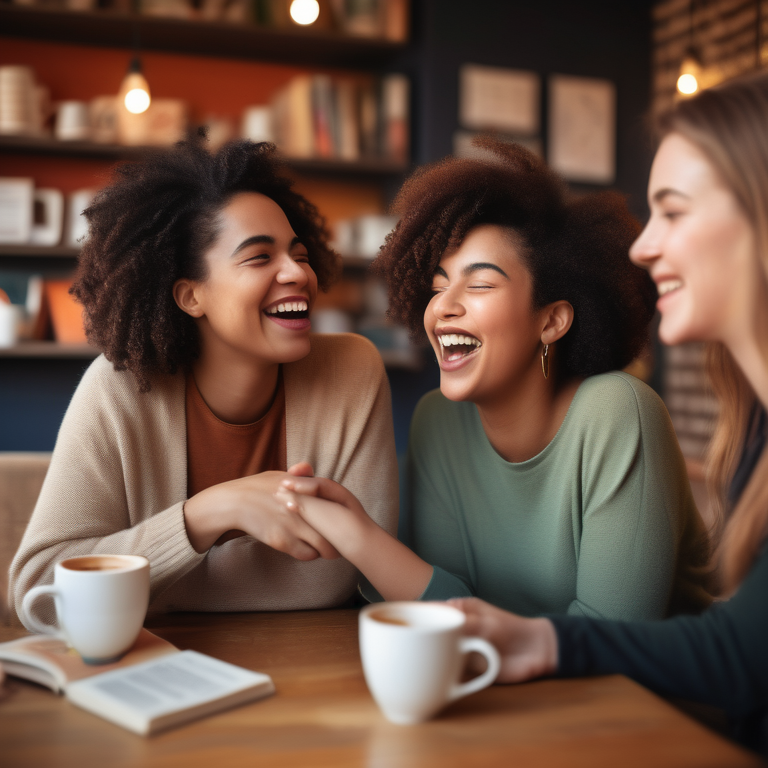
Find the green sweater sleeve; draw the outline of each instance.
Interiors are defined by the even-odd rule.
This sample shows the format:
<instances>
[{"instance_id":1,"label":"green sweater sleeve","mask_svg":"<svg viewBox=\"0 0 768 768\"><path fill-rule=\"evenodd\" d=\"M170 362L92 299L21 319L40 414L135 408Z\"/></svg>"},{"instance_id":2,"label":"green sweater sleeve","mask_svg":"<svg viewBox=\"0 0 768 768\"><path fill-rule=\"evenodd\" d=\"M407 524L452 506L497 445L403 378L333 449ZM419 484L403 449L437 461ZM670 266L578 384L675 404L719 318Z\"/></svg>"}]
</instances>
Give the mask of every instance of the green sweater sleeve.
<instances>
[{"instance_id":1,"label":"green sweater sleeve","mask_svg":"<svg viewBox=\"0 0 768 768\"><path fill-rule=\"evenodd\" d=\"M581 435L581 476L571 481L580 483L582 490L582 527L579 541L575 599L568 608L568 614L623 619L656 619L664 617L671 602L684 603L682 599L671 600L672 592L686 589L684 570L697 560L687 549L698 540L705 547L706 536L691 495L684 463L666 410L660 399L649 388L639 386L625 374L611 374L594 383L602 392L583 405L582 418L586 426ZM707 594L702 591L697 600L699 609L708 603ZM604 416L607 408L612 409L611 419Z\"/></svg>"},{"instance_id":2,"label":"green sweater sleeve","mask_svg":"<svg viewBox=\"0 0 768 768\"><path fill-rule=\"evenodd\" d=\"M413 436L421 419L418 409L414 419L406 461L405 476L406 498L402 511L402 541L433 566L433 574L420 600L445 600L455 597L466 597L474 595L464 552L464 543L459 524L451 512L451 505L444 497L445 490L430 470L435 466L424 453L430 449ZM437 561L451 564L451 571L446 570L435 563Z\"/></svg>"},{"instance_id":3,"label":"green sweater sleeve","mask_svg":"<svg viewBox=\"0 0 768 768\"><path fill-rule=\"evenodd\" d=\"M596 674L624 674L656 692L697 701L724 709L734 721L744 723L764 721L768 708L768 553L766 547L736 595L728 601L716 604L699 616L680 616L657 622L620 622L565 616L550 617L558 636L559 659L558 676L569 677Z\"/></svg>"}]
</instances>

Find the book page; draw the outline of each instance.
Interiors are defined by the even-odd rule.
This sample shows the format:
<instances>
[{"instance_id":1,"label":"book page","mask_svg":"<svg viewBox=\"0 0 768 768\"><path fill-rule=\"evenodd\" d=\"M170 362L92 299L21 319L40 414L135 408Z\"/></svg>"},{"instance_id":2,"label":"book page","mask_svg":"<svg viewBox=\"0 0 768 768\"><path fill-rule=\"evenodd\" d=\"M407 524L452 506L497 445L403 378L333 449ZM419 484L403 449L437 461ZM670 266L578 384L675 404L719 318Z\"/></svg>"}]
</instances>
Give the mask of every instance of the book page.
<instances>
[{"instance_id":1,"label":"book page","mask_svg":"<svg viewBox=\"0 0 768 768\"><path fill-rule=\"evenodd\" d=\"M270 676L244 669L193 651L185 651L125 669L119 669L75 683L67 688L67 697L74 703L92 712L138 733L150 733L165 716L164 726L181 722L183 718L167 718L173 713L189 713L189 717L199 716L227 706L266 696L275 690Z\"/></svg>"},{"instance_id":2,"label":"book page","mask_svg":"<svg viewBox=\"0 0 768 768\"><path fill-rule=\"evenodd\" d=\"M36 635L0 644L0 662L4 660L16 662L7 668L10 674L25 678L24 669L18 665L27 665L43 670L49 674L59 691L69 683L113 670L127 667L153 659L166 654L179 652L174 645L142 628L133 647L122 658L114 662L105 664L86 664L75 650L69 647L64 640L54 637ZM46 685L38 676L29 676L28 678Z\"/></svg>"}]
</instances>

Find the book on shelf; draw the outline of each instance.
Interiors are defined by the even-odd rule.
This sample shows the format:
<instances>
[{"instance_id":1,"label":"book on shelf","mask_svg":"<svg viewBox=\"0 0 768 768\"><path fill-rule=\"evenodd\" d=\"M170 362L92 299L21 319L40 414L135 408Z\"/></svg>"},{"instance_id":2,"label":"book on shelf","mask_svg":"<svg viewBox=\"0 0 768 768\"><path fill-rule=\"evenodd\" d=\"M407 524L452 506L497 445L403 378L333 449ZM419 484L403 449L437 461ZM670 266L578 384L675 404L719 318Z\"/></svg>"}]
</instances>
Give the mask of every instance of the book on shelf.
<instances>
[{"instance_id":1,"label":"book on shelf","mask_svg":"<svg viewBox=\"0 0 768 768\"><path fill-rule=\"evenodd\" d=\"M0 644L0 663L7 674L37 683L65 696L72 703L117 725L141 735L149 735L220 711L265 697L275 692L274 684L268 675L251 671L193 651L182 651L143 628L133 648L117 662L100 665L87 665L63 640L53 637L35 635Z\"/></svg>"},{"instance_id":2,"label":"book on shelf","mask_svg":"<svg viewBox=\"0 0 768 768\"><path fill-rule=\"evenodd\" d=\"M382 159L406 165L409 154L409 136L410 88L407 76L395 74L375 79L338 78L323 74L295 76L272 100L272 114L276 142L287 157L305 159L316 158L354 161L362 159Z\"/></svg>"}]
</instances>

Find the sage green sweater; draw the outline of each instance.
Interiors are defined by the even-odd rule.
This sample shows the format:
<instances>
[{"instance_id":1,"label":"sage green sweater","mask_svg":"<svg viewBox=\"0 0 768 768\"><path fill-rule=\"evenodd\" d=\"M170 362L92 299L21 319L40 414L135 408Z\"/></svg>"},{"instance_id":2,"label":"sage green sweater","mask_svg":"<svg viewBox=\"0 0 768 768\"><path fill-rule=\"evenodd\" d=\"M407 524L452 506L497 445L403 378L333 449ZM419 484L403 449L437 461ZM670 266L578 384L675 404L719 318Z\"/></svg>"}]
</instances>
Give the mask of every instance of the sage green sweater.
<instances>
[{"instance_id":1,"label":"sage green sweater","mask_svg":"<svg viewBox=\"0 0 768 768\"><path fill-rule=\"evenodd\" d=\"M706 533L691 494L684 463L665 405L649 387L630 375L614 372L587 378L579 388L557 434L545 449L527 461L510 464L497 454L486 437L475 404L450 402L437 390L426 395L417 407L412 424L408 454L405 520L406 543L436 568L422 600L474 595L522 615L567 614L626 619L656 619L675 612L697 612L709 603L704 567L707 557Z\"/></svg>"}]
</instances>

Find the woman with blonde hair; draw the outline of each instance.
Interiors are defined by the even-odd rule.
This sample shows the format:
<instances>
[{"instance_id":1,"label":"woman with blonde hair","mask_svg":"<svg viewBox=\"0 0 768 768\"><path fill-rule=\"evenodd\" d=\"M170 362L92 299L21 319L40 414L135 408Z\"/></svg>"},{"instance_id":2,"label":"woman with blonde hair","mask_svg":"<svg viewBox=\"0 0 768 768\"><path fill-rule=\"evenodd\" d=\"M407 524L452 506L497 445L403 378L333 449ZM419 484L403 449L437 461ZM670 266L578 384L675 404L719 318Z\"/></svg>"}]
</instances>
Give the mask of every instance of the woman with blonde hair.
<instances>
[{"instance_id":1,"label":"woman with blonde hair","mask_svg":"<svg viewBox=\"0 0 768 768\"><path fill-rule=\"evenodd\" d=\"M615 622L572 616L526 619L471 598L453 601L467 614L467 633L484 636L496 644L504 658L500 682L518 682L545 675L569 676L621 673L662 694L693 700L725 709L736 738L768 755L768 453L761 444L759 418L768 404L768 96L768 75L763 74L728 83L680 103L661 122L662 140L654 160L649 183L650 221L629 251L633 262L647 269L659 289L660 337L667 345L699 340L710 344L708 367L721 407L709 461L710 483L719 490L719 566L725 600L698 617L682 616L658 622Z\"/></svg>"}]
</instances>

